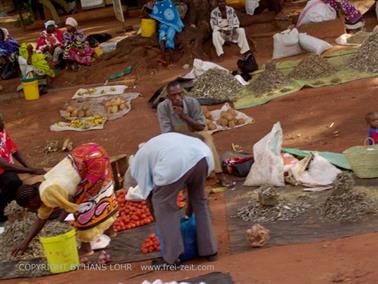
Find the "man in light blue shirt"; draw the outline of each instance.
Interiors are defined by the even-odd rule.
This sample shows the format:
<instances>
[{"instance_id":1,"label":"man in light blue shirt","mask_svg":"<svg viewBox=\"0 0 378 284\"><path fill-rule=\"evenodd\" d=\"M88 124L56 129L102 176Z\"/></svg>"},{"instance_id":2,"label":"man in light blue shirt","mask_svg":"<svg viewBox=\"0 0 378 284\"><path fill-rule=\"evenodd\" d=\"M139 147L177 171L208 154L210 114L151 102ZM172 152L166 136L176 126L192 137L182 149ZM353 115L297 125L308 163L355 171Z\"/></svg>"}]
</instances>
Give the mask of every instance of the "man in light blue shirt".
<instances>
[{"instance_id":1,"label":"man in light blue shirt","mask_svg":"<svg viewBox=\"0 0 378 284\"><path fill-rule=\"evenodd\" d=\"M176 204L177 197L180 191L187 187L189 201L194 211L196 220L198 252L200 256L211 257L215 256L217 252L217 247L212 228L210 215L205 190L205 182L207 177L212 171L214 167L214 160L210 148L200 139L177 133L165 133L151 139L138 150L131 164L131 174L140 188L144 190L146 194L152 192L152 203L158 228L161 234L161 241L163 245L163 259L157 264L176 266L179 262L179 256L184 252L184 248L180 228L180 219L182 214Z\"/></svg>"}]
</instances>

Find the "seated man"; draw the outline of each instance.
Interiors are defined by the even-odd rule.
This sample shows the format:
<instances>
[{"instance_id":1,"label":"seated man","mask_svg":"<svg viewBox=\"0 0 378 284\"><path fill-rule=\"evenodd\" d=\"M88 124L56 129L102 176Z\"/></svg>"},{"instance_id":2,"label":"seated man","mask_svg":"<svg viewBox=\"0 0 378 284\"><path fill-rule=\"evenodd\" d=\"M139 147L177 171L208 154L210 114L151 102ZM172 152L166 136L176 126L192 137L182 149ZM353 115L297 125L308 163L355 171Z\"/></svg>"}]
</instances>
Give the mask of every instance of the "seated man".
<instances>
[{"instance_id":1,"label":"seated man","mask_svg":"<svg viewBox=\"0 0 378 284\"><path fill-rule=\"evenodd\" d=\"M212 36L213 44L216 50L217 55L220 56L224 53L223 46L226 41L229 42L237 43L241 50L240 53L243 54L250 50L248 42L245 34L245 30L239 27L240 23L235 11L232 7L226 6L225 0L218 0L218 7L213 10L212 9L210 22L213 32Z\"/></svg>"},{"instance_id":2,"label":"seated man","mask_svg":"<svg viewBox=\"0 0 378 284\"><path fill-rule=\"evenodd\" d=\"M58 29L54 20L50 20L44 23L44 27L45 25L45 30L41 32L39 40L38 39L36 48L37 52L45 54L52 68L54 68L59 62L61 58L60 58L63 53L62 47L64 42L63 37L63 32Z\"/></svg>"},{"instance_id":3,"label":"seated man","mask_svg":"<svg viewBox=\"0 0 378 284\"><path fill-rule=\"evenodd\" d=\"M161 47L162 54L161 57L161 61L165 66L168 62L166 60L166 48L171 52L175 47L174 40L177 32L181 32L184 26L179 13L176 6L172 2L171 0L156 0L153 7L152 12L149 16L159 22L159 40ZM172 55L169 59L171 64L173 61Z\"/></svg>"},{"instance_id":4,"label":"seated man","mask_svg":"<svg viewBox=\"0 0 378 284\"><path fill-rule=\"evenodd\" d=\"M187 96L183 96L182 92L183 92L181 85L176 81L168 83L167 90L168 95L167 99L159 104L157 108L157 114L161 130L162 133L173 132L178 132L195 136L199 133L205 140L205 142L209 147L213 153L215 165L214 170L220 183L223 182L221 162L213 141L211 134L204 131L206 123L206 120L198 100L192 97Z\"/></svg>"},{"instance_id":5,"label":"seated man","mask_svg":"<svg viewBox=\"0 0 378 284\"><path fill-rule=\"evenodd\" d=\"M4 209L8 203L15 199L16 191L22 184L21 180L19 178L16 173L44 174L44 170L38 169L30 168L27 164L23 159L15 144L6 131L4 127L4 121L2 116L0 113L0 222L6 221L6 217L4 215ZM14 164L13 158L14 158L23 166L18 166Z\"/></svg>"}]
</instances>

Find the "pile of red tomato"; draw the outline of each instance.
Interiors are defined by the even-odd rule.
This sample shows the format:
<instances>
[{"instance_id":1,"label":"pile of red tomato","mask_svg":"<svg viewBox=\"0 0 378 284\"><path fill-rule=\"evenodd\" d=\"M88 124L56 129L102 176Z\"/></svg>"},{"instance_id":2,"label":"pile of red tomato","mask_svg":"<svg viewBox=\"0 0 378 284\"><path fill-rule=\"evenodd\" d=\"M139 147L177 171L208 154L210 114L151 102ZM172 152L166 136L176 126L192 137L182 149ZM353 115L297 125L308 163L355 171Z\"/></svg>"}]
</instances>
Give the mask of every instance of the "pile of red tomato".
<instances>
[{"instance_id":1,"label":"pile of red tomato","mask_svg":"<svg viewBox=\"0 0 378 284\"><path fill-rule=\"evenodd\" d=\"M135 228L141 226L152 223L154 219L148 206L146 201L126 201L125 198L127 192L126 188L121 190L117 191L117 200L119 207L119 211L118 216L113 226L115 231L118 232L126 230ZM177 198L177 206L182 209L185 205L185 198L183 192L180 192Z\"/></svg>"},{"instance_id":2,"label":"pile of red tomato","mask_svg":"<svg viewBox=\"0 0 378 284\"><path fill-rule=\"evenodd\" d=\"M127 192L126 190L121 190L117 192L117 199L119 207L119 213L117 218L114 224L114 231L119 232L125 230L131 229L148 224L153 223L154 219L150 211L146 201L141 201L137 202L133 201L126 201L125 196Z\"/></svg>"},{"instance_id":3,"label":"pile of red tomato","mask_svg":"<svg viewBox=\"0 0 378 284\"><path fill-rule=\"evenodd\" d=\"M154 233L149 236L149 237L145 239L141 247L141 249L142 253L146 254L151 253L155 251L160 251L160 243L158 238L156 234Z\"/></svg>"}]
</instances>

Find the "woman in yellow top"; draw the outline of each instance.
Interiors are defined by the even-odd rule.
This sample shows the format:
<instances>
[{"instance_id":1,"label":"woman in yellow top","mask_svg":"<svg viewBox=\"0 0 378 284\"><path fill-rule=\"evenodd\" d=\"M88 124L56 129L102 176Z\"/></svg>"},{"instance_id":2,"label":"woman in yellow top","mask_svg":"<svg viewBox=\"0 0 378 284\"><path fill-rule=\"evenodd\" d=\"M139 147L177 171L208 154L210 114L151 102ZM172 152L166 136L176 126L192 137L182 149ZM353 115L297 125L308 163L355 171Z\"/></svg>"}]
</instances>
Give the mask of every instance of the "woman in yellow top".
<instances>
[{"instance_id":1,"label":"woman in yellow top","mask_svg":"<svg viewBox=\"0 0 378 284\"><path fill-rule=\"evenodd\" d=\"M78 237L81 242L80 255L88 255L93 253L90 243L103 233L110 235L115 234L112 229L112 225L115 220L118 209L113 187L112 173L109 157L102 147L93 143L89 143L76 147L71 153L44 176L45 180L38 186L23 186L18 189L16 195L16 200L18 204L31 210L38 210L38 218L27 238L17 247L13 250L13 255L23 253L32 239L38 234L55 208L61 208L70 213L74 213L75 219L73 226L76 228Z\"/></svg>"}]
</instances>

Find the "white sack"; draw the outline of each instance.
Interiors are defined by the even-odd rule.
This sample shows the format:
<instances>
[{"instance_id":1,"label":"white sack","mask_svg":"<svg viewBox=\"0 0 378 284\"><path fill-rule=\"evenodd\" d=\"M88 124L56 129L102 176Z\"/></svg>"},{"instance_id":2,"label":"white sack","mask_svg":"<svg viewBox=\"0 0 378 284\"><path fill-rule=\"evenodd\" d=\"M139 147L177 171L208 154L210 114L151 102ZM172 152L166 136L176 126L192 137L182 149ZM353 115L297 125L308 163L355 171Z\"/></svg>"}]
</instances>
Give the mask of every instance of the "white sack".
<instances>
[{"instance_id":1,"label":"white sack","mask_svg":"<svg viewBox=\"0 0 378 284\"><path fill-rule=\"evenodd\" d=\"M332 45L325 41L312 36L308 35L305 33L300 33L299 36L299 43L302 48L307 51L319 55L321 54L326 50L332 47Z\"/></svg>"},{"instance_id":2,"label":"white sack","mask_svg":"<svg viewBox=\"0 0 378 284\"><path fill-rule=\"evenodd\" d=\"M297 27L304 24L309 23L316 23L326 21L334 20L337 16L337 12L328 4L327 4L320 0L309 0L300 15L297 23Z\"/></svg>"},{"instance_id":3,"label":"white sack","mask_svg":"<svg viewBox=\"0 0 378 284\"><path fill-rule=\"evenodd\" d=\"M280 124L278 121L273 127L270 133L268 134L255 144L253 148L253 154L255 162L252 166L244 184L246 186L257 186L264 185L283 186L285 185L284 178L284 164L283 160L281 156L281 149L283 137L282 129Z\"/></svg>"},{"instance_id":4,"label":"white sack","mask_svg":"<svg viewBox=\"0 0 378 284\"><path fill-rule=\"evenodd\" d=\"M274 47L273 52L273 57L271 58L275 59L292 56L295 55L302 53L302 51L299 44L299 36L297 28L292 30L288 29L280 33L276 33L273 37L273 43Z\"/></svg>"},{"instance_id":5,"label":"white sack","mask_svg":"<svg viewBox=\"0 0 378 284\"><path fill-rule=\"evenodd\" d=\"M254 11L259 7L259 4L260 0L246 0L245 3L245 9L247 14L250 15L254 15Z\"/></svg>"}]
</instances>

